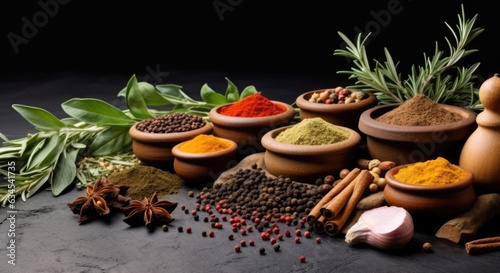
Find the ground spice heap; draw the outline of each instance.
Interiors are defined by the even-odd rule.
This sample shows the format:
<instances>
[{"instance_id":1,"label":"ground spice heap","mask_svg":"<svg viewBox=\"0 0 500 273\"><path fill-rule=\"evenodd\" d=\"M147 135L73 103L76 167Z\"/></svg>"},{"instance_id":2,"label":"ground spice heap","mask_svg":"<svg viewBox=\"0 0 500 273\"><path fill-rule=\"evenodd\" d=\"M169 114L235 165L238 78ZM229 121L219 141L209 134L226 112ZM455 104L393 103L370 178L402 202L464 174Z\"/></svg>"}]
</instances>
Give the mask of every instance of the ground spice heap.
<instances>
[{"instance_id":1,"label":"ground spice heap","mask_svg":"<svg viewBox=\"0 0 500 273\"><path fill-rule=\"evenodd\" d=\"M275 178L267 177L264 171L254 164L250 169L240 169L227 180L223 183L217 183L211 188L205 188L196 196L198 205L204 206L208 204L213 205L221 204L221 210L229 210L241 215L243 219L249 219L257 224L256 228L260 231L268 227L271 219L281 219L285 222L298 226L300 220L308 215L313 207L324 196L324 192L318 187L313 185L294 182L289 178L277 177Z\"/></svg>"},{"instance_id":2,"label":"ground spice heap","mask_svg":"<svg viewBox=\"0 0 500 273\"><path fill-rule=\"evenodd\" d=\"M201 134L181 145L179 148L180 151L190 153L208 153L215 152L227 149L231 145L230 142L221 139L212 135Z\"/></svg>"},{"instance_id":3,"label":"ground spice heap","mask_svg":"<svg viewBox=\"0 0 500 273\"><path fill-rule=\"evenodd\" d=\"M420 162L401 169L394 177L400 182L419 185L444 185L458 182L466 177L466 172L450 163L449 161L439 156L437 159L424 162Z\"/></svg>"},{"instance_id":4,"label":"ground spice heap","mask_svg":"<svg viewBox=\"0 0 500 273\"><path fill-rule=\"evenodd\" d=\"M423 94L419 94L396 108L375 119L380 122L393 125L410 126L426 126L447 124L459 121L464 118L460 115L448 110L441 105L432 100Z\"/></svg>"},{"instance_id":5,"label":"ground spice heap","mask_svg":"<svg viewBox=\"0 0 500 273\"><path fill-rule=\"evenodd\" d=\"M175 113L173 114L160 116L150 119L145 120L140 122L136 125L137 130L149 133L171 133L184 132L198 129L204 127L206 124L202 117L183 113Z\"/></svg>"},{"instance_id":6,"label":"ground spice heap","mask_svg":"<svg viewBox=\"0 0 500 273\"><path fill-rule=\"evenodd\" d=\"M159 199L171 194L175 194L182 188L183 182L181 178L174 174L150 166L136 165L134 167L118 172L114 173L108 177L108 181L114 184L129 186L127 194L131 199L141 200L145 197L150 198L156 191Z\"/></svg>"},{"instance_id":7,"label":"ground spice heap","mask_svg":"<svg viewBox=\"0 0 500 273\"><path fill-rule=\"evenodd\" d=\"M299 123L281 132L275 139L279 142L300 145L316 145L331 144L343 141L349 138L350 134L349 132L334 125L320 118L308 118L310 119L305 119Z\"/></svg>"},{"instance_id":8,"label":"ground spice heap","mask_svg":"<svg viewBox=\"0 0 500 273\"><path fill-rule=\"evenodd\" d=\"M245 98L235 103L222 107L219 111L220 114L229 116L244 117L258 117L271 116L283 113L286 109L283 107L274 103L259 93L256 93Z\"/></svg>"}]
</instances>

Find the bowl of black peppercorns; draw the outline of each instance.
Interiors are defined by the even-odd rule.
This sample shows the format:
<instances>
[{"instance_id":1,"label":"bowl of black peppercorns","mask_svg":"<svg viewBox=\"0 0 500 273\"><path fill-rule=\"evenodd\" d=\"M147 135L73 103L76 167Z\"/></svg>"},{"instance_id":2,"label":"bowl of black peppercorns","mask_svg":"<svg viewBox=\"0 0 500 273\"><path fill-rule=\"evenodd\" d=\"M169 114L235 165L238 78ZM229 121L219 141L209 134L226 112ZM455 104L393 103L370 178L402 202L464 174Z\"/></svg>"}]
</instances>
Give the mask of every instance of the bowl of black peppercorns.
<instances>
[{"instance_id":1,"label":"bowl of black peppercorns","mask_svg":"<svg viewBox=\"0 0 500 273\"><path fill-rule=\"evenodd\" d=\"M173 165L174 157L171 152L172 148L179 143L185 141L192 139L198 135L203 134L212 134L212 126L210 122L205 121L202 117L183 113L175 113L173 114L165 115L141 121L133 125L129 130L129 134L133 140L132 146L134 154L143 164L167 170L173 170Z\"/></svg>"}]
</instances>

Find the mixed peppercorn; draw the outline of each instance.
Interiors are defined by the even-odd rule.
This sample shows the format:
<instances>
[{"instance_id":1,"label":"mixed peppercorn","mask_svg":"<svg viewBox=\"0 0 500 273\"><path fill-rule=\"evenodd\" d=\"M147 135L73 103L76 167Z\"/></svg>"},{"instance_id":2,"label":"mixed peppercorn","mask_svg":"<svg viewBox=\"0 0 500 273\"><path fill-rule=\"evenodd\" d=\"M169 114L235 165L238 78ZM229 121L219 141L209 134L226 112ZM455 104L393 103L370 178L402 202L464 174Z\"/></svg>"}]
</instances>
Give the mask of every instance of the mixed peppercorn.
<instances>
[{"instance_id":1,"label":"mixed peppercorn","mask_svg":"<svg viewBox=\"0 0 500 273\"><path fill-rule=\"evenodd\" d=\"M181 113L175 113L173 114L160 116L150 119L145 120L138 123L136 127L139 131L150 133L172 133L185 132L198 129L204 127L206 124L202 117L198 116Z\"/></svg>"}]
</instances>

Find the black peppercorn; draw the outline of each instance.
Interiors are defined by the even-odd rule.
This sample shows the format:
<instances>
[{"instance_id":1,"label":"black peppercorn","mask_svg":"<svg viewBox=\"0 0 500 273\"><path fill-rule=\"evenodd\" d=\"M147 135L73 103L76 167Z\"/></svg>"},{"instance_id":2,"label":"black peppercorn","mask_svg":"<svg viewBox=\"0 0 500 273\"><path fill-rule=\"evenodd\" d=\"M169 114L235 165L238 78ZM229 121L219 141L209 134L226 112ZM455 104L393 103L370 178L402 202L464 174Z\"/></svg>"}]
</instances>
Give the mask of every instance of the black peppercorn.
<instances>
[{"instance_id":1,"label":"black peppercorn","mask_svg":"<svg viewBox=\"0 0 500 273\"><path fill-rule=\"evenodd\" d=\"M180 226L177 228L179 232L183 232L183 228L184 227Z\"/></svg>"},{"instance_id":2,"label":"black peppercorn","mask_svg":"<svg viewBox=\"0 0 500 273\"><path fill-rule=\"evenodd\" d=\"M259 252L261 255L265 254L265 248L261 247L260 249L259 247Z\"/></svg>"}]
</instances>

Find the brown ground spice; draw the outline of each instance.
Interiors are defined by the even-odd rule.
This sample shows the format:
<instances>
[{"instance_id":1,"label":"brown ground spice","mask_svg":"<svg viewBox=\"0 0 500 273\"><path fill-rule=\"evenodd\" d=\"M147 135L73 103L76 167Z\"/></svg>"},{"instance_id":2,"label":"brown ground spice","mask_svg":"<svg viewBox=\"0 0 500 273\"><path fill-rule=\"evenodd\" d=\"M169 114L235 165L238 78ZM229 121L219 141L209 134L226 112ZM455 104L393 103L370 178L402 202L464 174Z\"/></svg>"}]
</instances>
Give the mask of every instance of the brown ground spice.
<instances>
[{"instance_id":1,"label":"brown ground spice","mask_svg":"<svg viewBox=\"0 0 500 273\"><path fill-rule=\"evenodd\" d=\"M461 115L447 110L441 105L432 100L423 94L420 94L407 101L398 107L390 111L375 119L380 122L393 125L412 126L420 126L441 125L459 121L463 119Z\"/></svg>"},{"instance_id":2,"label":"brown ground spice","mask_svg":"<svg viewBox=\"0 0 500 273\"><path fill-rule=\"evenodd\" d=\"M178 175L152 167L143 165L135 165L134 167L111 174L108 178L108 181L115 184L125 185L130 186L126 195L135 200L141 200L145 197L151 198L155 191L160 199L170 194L177 194L183 185L183 181Z\"/></svg>"}]
</instances>

